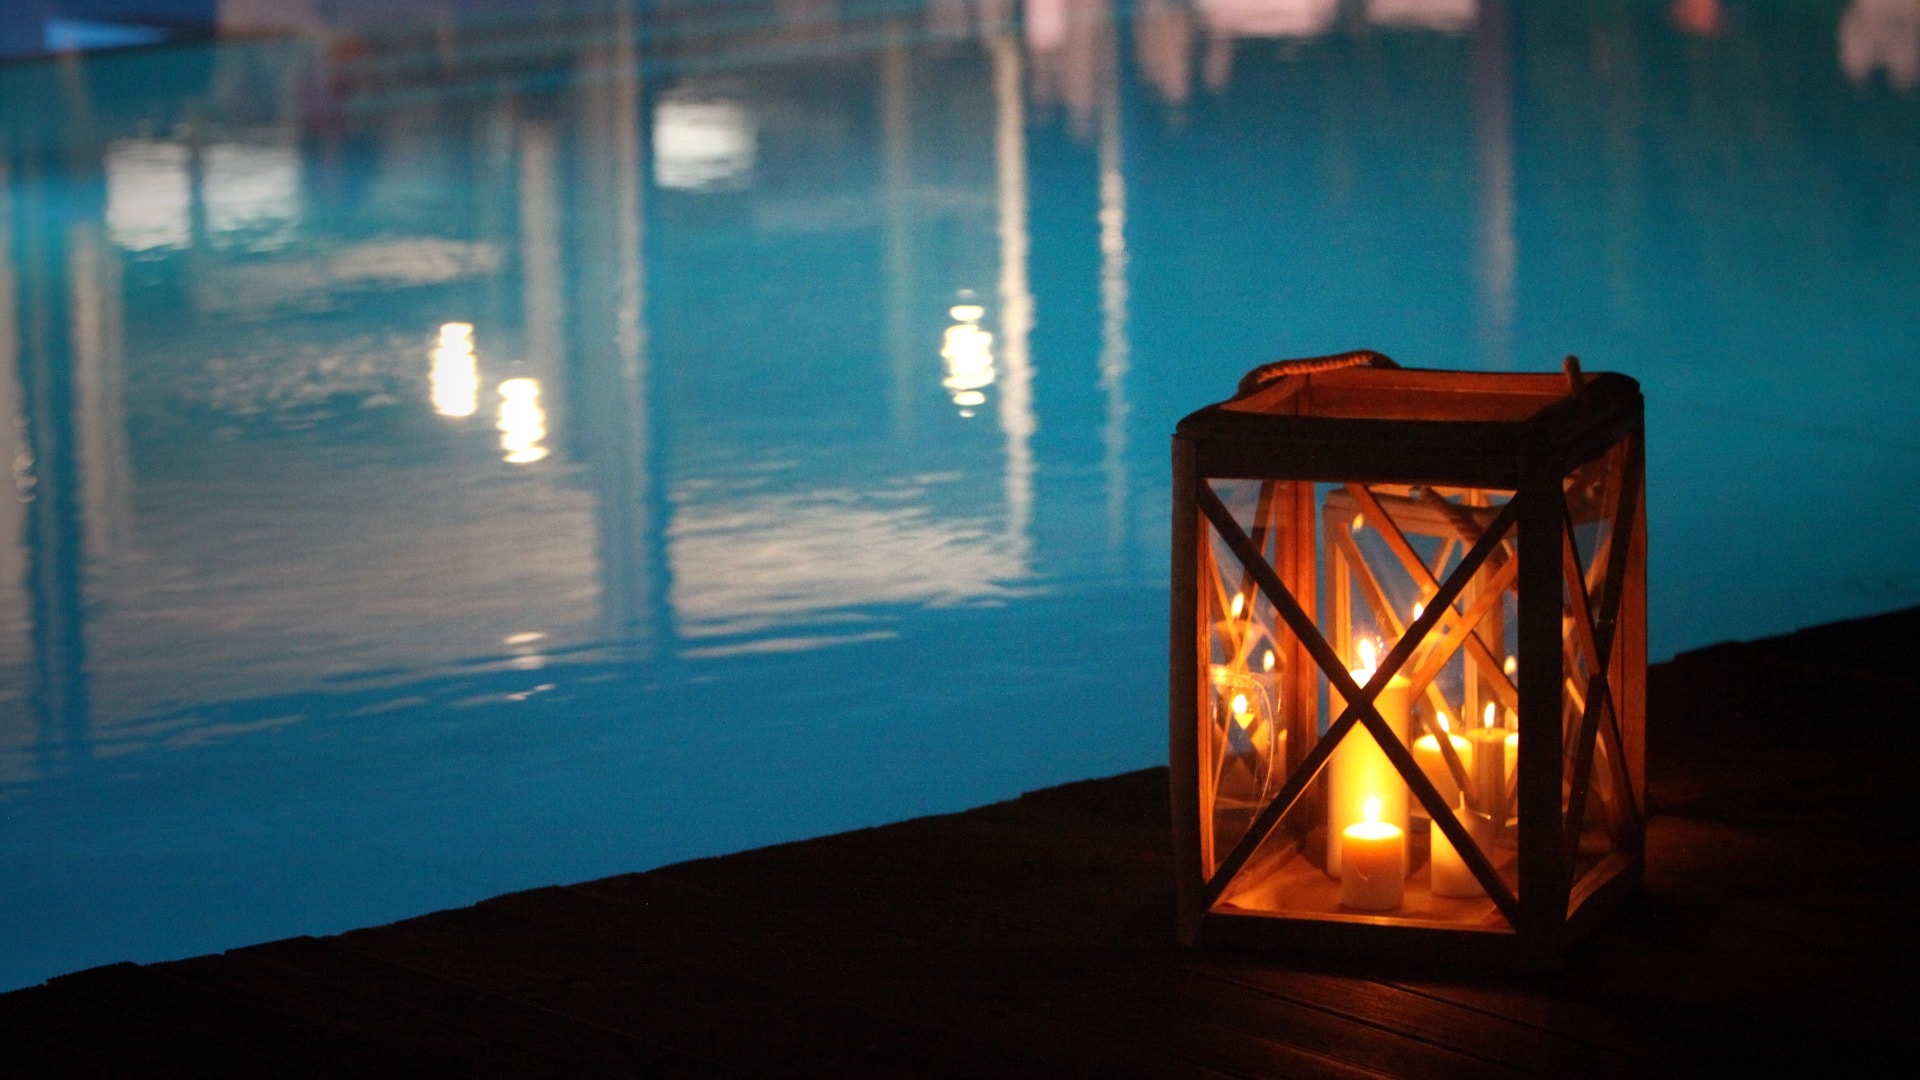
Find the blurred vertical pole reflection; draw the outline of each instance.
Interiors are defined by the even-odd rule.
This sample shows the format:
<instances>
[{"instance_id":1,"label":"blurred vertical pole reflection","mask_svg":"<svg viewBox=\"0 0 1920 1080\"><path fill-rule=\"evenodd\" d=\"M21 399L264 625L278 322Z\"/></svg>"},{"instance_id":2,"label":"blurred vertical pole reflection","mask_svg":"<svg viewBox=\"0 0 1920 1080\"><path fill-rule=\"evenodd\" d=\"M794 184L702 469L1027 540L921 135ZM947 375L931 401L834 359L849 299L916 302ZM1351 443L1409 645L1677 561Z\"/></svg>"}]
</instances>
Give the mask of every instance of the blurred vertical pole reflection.
<instances>
[{"instance_id":1,"label":"blurred vertical pole reflection","mask_svg":"<svg viewBox=\"0 0 1920 1080\"><path fill-rule=\"evenodd\" d=\"M107 241L99 221L74 222L69 231L68 263L76 429L81 484L80 501L89 567L96 576L111 570L130 543L132 482L124 386L124 326L120 255Z\"/></svg>"},{"instance_id":2,"label":"blurred vertical pole reflection","mask_svg":"<svg viewBox=\"0 0 1920 1080\"><path fill-rule=\"evenodd\" d=\"M1128 533L1130 477L1126 458L1130 405L1125 381L1130 368L1128 258L1126 239L1127 192L1124 171L1124 134L1120 90L1117 19L1102 20L1097 142L1099 201L1100 290L1102 325L1099 373L1105 408L1102 436L1106 517L1106 556L1109 573L1123 570L1122 554L1130 550Z\"/></svg>"},{"instance_id":3,"label":"blurred vertical pole reflection","mask_svg":"<svg viewBox=\"0 0 1920 1080\"><path fill-rule=\"evenodd\" d=\"M579 440L596 492L602 620L606 630L638 645L645 656L671 656L674 630L666 586L664 489L656 472L661 467L652 417L645 247L645 115L636 18L630 5L616 3L608 20L608 40L582 55L575 165L580 190L573 229L574 367Z\"/></svg>"},{"instance_id":4,"label":"blurred vertical pole reflection","mask_svg":"<svg viewBox=\"0 0 1920 1080\"><path fill-rule=\"evenodd\" d=\"M881 192L883 207L885 258L884 278L887 341L890 361L889 412L894 439L904 444L911 438L913 427L912 408L919 348L913 325L914 298L917 294L913 237L912 84L911 57L903 24L891 21L884 31L881 52L880 106L882 126Z\"/></svg>"},{"instance_id":5,"label":"blurred vertical pole reflection","mask_svg":"<svg viewBox=\"0 0 1920 1080\"><path fill-rule=\"evenodd\" d=\"M29 477L20 375L20 327L17 317L17 279L14 268L12 214L12 173L5 144L0 141L0 454L8 468L0 489L0 782L32 779L27 751L38 743L38 732L18 686L27 672L32 649L29 605L25 587L28 565L25 537L27 488L21 482Z\"/></svg>"},{"instance_id":6,"label":"blurred vertical pole reflection","mask_svg":"<svg viewBox=\"0 0 1920 1080\"><path fill-rule=\"evenodd\" d=\"M17 178L10 203L11 249L19 269L15 303L27 476L33 494L26 508L26 586L31 614L32 673L28 701L38 727L36 745L42 776L91 757L84 621L84 529L77 497L79 458L74 442L75 372L71 332L72 325L68 220L80 216L61 201L65 178L52 149L28 142L15 159ZM66 194L70 198L91 189L74 183Z\"/></svg>"},{"instance_id":7,"label":"blurred vertical pole reflection","mask_svg":"<svg viewBox=\"0 0 1920 1080\"><path fill-rule=\"evenodd\" d=\"M1475 267L1477 291L1477 319L1482 357L1488 367L1502 371L1514 367L1515 278L1517 267L1515 226L1513 100L1511 25L1507 0L1482 0L1471 49L1471 76L1474 123L1476 186Z\"/></svg>"},{"instance_id":8,"label":"blurred vertical pole reflection","mask_svg":"<svg viewBox=\"0 0 1920 1080\"><path fill-rule=\"evenodd\" d=\"M1000 382L999 421L1005 440L1004 485L1010 553L1023 574L1030 562L1034 464L1030 445L1036 427L1033 413L1030 338L1034 320L1034 300L1029 277L1030 248L1028 182L1025 133L1024 72L1018 28L1003 0L990 0L988 24L999 28L990 40L995 106L996 197L1000 254L999 290L1003 377Z\"/></svg>"},{"instance_id":9,"label":"blurred vertical pole reflection","mask_svg":"<svg viewBox=\"0 0 1920 1080\"><path fill-rule=\"evenodd\" d=\"M566 297L562 279L560 236L564 211L559 192L557 139L552 124L542 120L524 120L518 127L518 164L519 228L523 346L516 373L538 379L549 430L570 432L564 417L553 414L563 408L564 395L559 392L565 345L562 331L567 318Z\"/></svg>"}]
</instances>

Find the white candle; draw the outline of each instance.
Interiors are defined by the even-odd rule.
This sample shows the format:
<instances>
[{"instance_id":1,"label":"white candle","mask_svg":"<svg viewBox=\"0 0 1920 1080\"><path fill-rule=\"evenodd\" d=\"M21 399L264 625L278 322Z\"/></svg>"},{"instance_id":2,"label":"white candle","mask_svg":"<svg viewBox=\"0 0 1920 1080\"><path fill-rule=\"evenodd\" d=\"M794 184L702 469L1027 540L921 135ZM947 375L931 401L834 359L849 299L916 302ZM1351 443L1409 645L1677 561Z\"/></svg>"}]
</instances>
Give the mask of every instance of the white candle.
<instances>
[{"instance_id":1,"label":"white candle","mask_svg":"<svg viewBox=\"0 0 1920 1080\"><path fill-rule=\"evenodd\" d=\"M1403 900L1407 861L1404 830L1379 819L1381 800L1371 797L1364 805L1366 820L1347 826L1339 835L1344 871L1341 877L1341 905L1364 911L1386 911L1398 908Z\"/></svg>"},{"instance_id":2,"label":"white candle","mask_svg":"<svg viewBox=\"0 0 1920 1080\"><path fill-rule=\"evenodd\" d=\"M1396 826L1403 834L1409 827L1409 790L1369 730L1357 724L1342 740L1329 759L1328 844L1328 875L1337 878L1342 876L1341 836L1348 825L1366 821L1363 809L1367 799L1377 799L1381 803L1378 820ZM1396 674L1374 700L1376 708L1402 746L1406 745L1411 725L1411 682ZM1355 681L1363 685L1373 677L1375 649L1371 641L1361 641L1361 668L1352 672Z\"/></svg>"},{"instance_id":3,"label":"white candle","mask_svg":"<svg viewBox=\"0 0 1920 1080\"><path fill-rule=\"evenodd\" d=\"M1475 808L1485 812L1492 812L1504 798L1508 773L1506 754L1509 733L1505 728L1494 726L1497 706L1490 702L1486 707L1483 727L1467 732L1472 752L1468 769L1472 788L1470 801Z\"/></svg>"},{"instance_id":4,"label":"white candle","mask_svg":"<svg viewBox=\"0 0 1920 1080\"><path fill-rule=\"evenodd\" d=\"M1415 759L1442 799L1450 806L1458 802L1459 788L1436 736L1428 733L1416 740L1413 749ZM1465 770L1470 760L1470 745L1466 739L1450 733L1446 716L1442 713L1438 718L1438 726L1447 736L1455 755Z\"/></svg>"},{"instance_id":5,"label":"white candle","mask_svg":"<svg viewBox=\"0 0 1920 1080\"><path fill-rule=\"evenodd\" d=\"M1430 868L1431 891L1437 896L1467 898L1485 895L1484 888L1437 822L1431 831ZM1491 827L1486 817L1470 810L1463 799L1456 803L1457 816L1483 854L1490 850Z\"/></svg>"}]
</instances>

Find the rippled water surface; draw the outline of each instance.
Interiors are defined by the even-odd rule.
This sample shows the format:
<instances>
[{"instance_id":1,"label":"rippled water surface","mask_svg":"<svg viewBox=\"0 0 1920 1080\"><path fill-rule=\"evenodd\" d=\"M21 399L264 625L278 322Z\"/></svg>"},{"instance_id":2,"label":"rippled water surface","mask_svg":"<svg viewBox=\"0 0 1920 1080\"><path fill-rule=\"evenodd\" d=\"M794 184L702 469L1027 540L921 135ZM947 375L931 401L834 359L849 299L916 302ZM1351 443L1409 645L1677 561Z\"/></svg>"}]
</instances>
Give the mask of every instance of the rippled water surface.
<instances>
[{"instance_id":1,"label":"rippled water surface","mask_svg":"<svg viewBox=\"0 0 1920 1080\"><path fill-rule=\"evenodd\" d=\"M1372 346L1412 366L1553 369L1564 354L1640 377L1648 397L1653 653L1920 602L1920 515L1909 495L1920 443L1920 16L1910 2L1549 5L1498 0L1052 0L894 5L587 4L531 24L492 12L420 32L309 21L286 36L0 67L0 413L15 493L0 506L0 989L118 958L148 960L389 920L490 895L976 804L1165 759L1166 445L1173 423L1263 360Z\"/></svg>"}]
</instances>

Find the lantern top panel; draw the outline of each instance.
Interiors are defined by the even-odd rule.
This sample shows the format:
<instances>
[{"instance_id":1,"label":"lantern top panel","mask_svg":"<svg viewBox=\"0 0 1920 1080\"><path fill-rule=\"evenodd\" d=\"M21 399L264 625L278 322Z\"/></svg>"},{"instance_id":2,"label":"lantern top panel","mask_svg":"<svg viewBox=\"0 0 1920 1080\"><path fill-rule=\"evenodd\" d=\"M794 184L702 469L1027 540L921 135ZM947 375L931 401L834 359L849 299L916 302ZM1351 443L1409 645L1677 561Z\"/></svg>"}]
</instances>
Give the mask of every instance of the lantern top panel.
<instances>
[{"instance_id":1,"label":"lantern top panel","mask_svg":"<svg viewBox=\"0 0 1920 1080\"><path fill-rule=\"evenodd\" d=\"M1579 374L1577 385L1562 373L1473 372L1373 367L1347 368L1285 375L1183 418L1175 437L1194 443L1199 471L1210 476L1344 480L1400 480L1516 487L1522 474L1543 467L1564 471L1584 463L1642 426L1643 404L1637 380L1615 373Z\"/></svg>"}]
</instances>

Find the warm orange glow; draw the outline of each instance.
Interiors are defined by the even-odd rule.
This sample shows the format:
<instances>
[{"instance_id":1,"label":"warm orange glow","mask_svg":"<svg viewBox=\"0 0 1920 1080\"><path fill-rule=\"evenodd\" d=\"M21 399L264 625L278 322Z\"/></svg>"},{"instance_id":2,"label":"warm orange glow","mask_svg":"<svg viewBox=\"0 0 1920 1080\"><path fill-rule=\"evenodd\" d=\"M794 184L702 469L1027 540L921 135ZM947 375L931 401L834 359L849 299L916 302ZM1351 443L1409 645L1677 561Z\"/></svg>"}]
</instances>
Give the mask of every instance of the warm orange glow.
<instances>
[{"instance_id":1,"label":"warm orange glow","mask_svg":"<svg viewBox=\"0 0 1920 1080\"><path fill-rule=\"evenodd\" d=\"M1510 679L1516 676L1517 672L1517 658L1509 655L1504 662L1503 667L1503 671Z\"/></svg>"},{"instance_id":2,"label":"warm orange glow","mask_svg":"<svg viewBox=\"0 0 1920 1080\"><path fill-rule=\"evenodd\" d=\"M1234 717L1244 725L1248 718L1249 711L1247 697L1243 694L1235 694L1231 701L1231 709Z\"/></svg>"},{"instance_id":3,"label":"warm orange glow","mask_svg":"<svg viewBox=\"0 0 1920 1080\"><path fill-rule=\"evenodd\" d=\"M1269 649L1264 652L1262 663L1264 671L1269 672L1273 671L1276 665L1277 659L1273 650Z\"/></svg>"},{"instance_id":4,"label":"warm orange glow","mask_svg":"<svg viewBox=\"0 0 1920 1080\"><path fill-rule=\"evenodd\" d=\"M1363 801L1363 818L1366 823L1377 823L1380 817L1381 809L1381 800L1377 797L1370 796Z\"/></svg>"},{"instance_id":5,"label":"warm orange glow","mask_svg":"<svg viewBox=\"0 0 1920 1080\"><path fill-rule=\"evenodd\" d=\"M1437 720L1440 731L1445 733L1450 731L1450 723L1449 718L1445 712L1439 712L1437 715Z\"/></svg>"},{"instance_id":6,"label":"warm orange glow","mask_svg":"<svg viewBox=\"0 0 1920 1080\"><path fill-rule=\"evenodd\" d=\"M1236 593L1233 597L1230 603L1230 613L1232 617L1238 618L1243 614L1245 606L1245 599L1243 594Z\"/></svg>"},{"instance_id":7,"label":"warm orange glow","mask_svg":"<svg viewBox=\"0 0 1920 1080\"><path fill-rule=\"evenodd\" d=\"M1488 702L1483 712L1484 726L1488 728L1494 727L1497 717L1497 705L1493 702Z\"/></svg>"},{"instance_id":8,"label":"warm orange glow","mask_svg":"<svg viewBox=\"0 0 1920 1080\"><path fill-rule=\"evenodd\" d=\"M1378 666L1378 645L1372 638L1361 638L1356 646L1359 666L1359 671L1355 672L1356 679L1363 683L1371 679Z\"/></svg>"}]
</instances>

